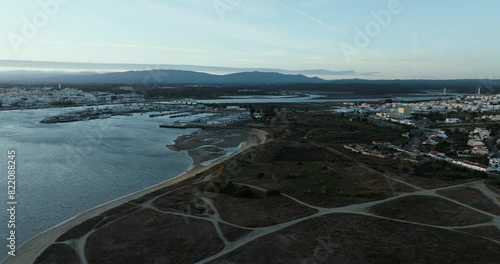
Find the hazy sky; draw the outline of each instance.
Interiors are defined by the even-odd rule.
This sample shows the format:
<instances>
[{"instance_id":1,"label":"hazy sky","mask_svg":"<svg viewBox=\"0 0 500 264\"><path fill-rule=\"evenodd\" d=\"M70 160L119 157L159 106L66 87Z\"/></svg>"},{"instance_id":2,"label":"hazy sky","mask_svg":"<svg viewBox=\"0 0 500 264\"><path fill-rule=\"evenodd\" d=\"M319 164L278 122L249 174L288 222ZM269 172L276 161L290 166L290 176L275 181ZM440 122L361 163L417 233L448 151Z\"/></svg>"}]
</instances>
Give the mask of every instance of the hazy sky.
<instances>
[{"instance_id":1,"label":"hazy sky","mask_svg":"<svg viewBox=\"0 0 500 264\"><path fill-rule=\"evenodd\" d=\"M500 78L500 0L308 0L99 0L0 0L0 60L28 60L78 62L162 64L179 64L258 68L279 68L291 70L312 69L325 69L335 71L355 70L362 79L365 72L380 72L368 78ZM43 8L40 3L51 3L52 8Z\"/></svg>"}]
</instances>

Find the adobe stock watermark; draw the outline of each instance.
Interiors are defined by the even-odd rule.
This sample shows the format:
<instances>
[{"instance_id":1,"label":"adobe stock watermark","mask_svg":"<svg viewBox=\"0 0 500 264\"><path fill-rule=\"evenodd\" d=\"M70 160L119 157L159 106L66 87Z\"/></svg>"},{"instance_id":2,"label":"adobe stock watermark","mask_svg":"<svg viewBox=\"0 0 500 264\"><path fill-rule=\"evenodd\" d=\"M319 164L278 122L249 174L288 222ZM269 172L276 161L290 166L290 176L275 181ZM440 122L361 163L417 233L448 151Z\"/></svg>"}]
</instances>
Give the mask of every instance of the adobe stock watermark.
<instances>
[{"instance_id":1,"label":"adobe stock watermark","mask_svg":"<svg viewBox=\"0 0 500 264\"><path fill-rule=\"evenodd\" d=\"M389 26L395 16L403 12L404 8L400 0L390 0L387 4L386 10L385 8L377 12L373 10L371 13L372 19L366 23L363 28L357 27L354 28L354 32L355 34L350 43L344 42L340 43L340 48L347 62L350 63L353 61L353 57L361 54L362 50L366 48L371 44L372 40L381 34L383 29Z\"/></svg>"},{"instance_id":2,"label":"adobe stock watermark","mask_svg":"<svg viewBox=\"0 0 500 264\"><path fill-rule=\"evenodd\" d=\"M493 84L493 75L491 72L487 77L484 76L480 76L479 81L480 79L480 86L483 90L483 92L485 92L489 94L496 94L496 90Z\"/></svg>"},{"instance_id":3,"label":"adobe stock watermark","mask_svg":"<svg viewBox=\"0 0 500 264\"><path fill-rule=\"evenodd\" d=\"M142 84L138 92L145 96L143 98L147 98L149 92L155 90L161 84L165 81L162 77L166 77L170 76L170 73L166 73L164 72L159 68L154 68L156 69L148 70L146 75L144 76L142 80Z\"/></svg>"},{"instance_id":4,"label":"adobe stock watermark","mask_svg":"<svg viewBox=\"0 0 500 264\"><path fill-rule=\"evenodd\" d=\"M99 150L99 148L111 146L111 143L105 140L105 135L111 133L115 130L115 126L112 126L112 118L108 119L100 120L101 124L91 134L84 133L79 137L72 138L70 142L64 146L66 155L65 155L64 159L58 162L54 162L51 166L53 170L53 174L59 182L61 182L84 162L84 158L86 155L90 155ZM96 120L91 122L100 122Z\"/></svg>"},{"instance_id":5,"label":"adobe stock watermark","mask_svg":"<svg viewBox=\"0 0 500 264\"><path fill-rule=\"evenodd\" d=\"M222 182L226 184L232 183L232 179L237 176L243 172L242 165L245 163L254 163L256 156L255 150L250 150L248 153L244 154L244 157L240 159L236 159L234 158L229 160L228 163L219 170L214 177L220 177ZM188 215L192 214L191 206L198 208L203 208L208 212L211 208L208 204L204 202L202 198L207 198L213 200L219 195L221 190L221 186L215 185L205 184L202 189L198 189L194 183L189 187L194 193L193 197L189 204L186 205L186 211ZM250 134L246 141L247 142L252 142L260 140L255 136ZM184 220L186 224L190 225L190 217L184 216ZM213 188L213 190L209 189Z\"/></svg>"},{"instance_id":6,"label":"adobe stock watermark","mask_svg":"<svg viewBox=\"0 0 500 264\"><path fill-rule=\"evenodd\" d=\"M8 39L12 48L16 54L19 52L22 46L28 44L30 40L36 37L42 29L48 25L51 19L58 15L60 11L62 6L70 2L72 0L40 0L38 4L39 6L39 10L33 14L31 18L23 17L21 18L22 24L20 31L18 33L10 32L7 36Z\"/></svg>"},{"instance_id":7,"label":"adobe stock watermark","mask_svg":"<svg viewBox=\"0 0 500 264\"><path fill-rule=\"evenodd\" d=\"M223 22L225 18L226 13L228 12L232 12L237 8L243 3L243 0L216 0L213 2L213 6L221 22L222 21Z\"/></svg>"},{"instance_id":8,"label":"adobe stock watermark","mask_svg":"<svg viewBox=\"0 0 500 264\"><path fill-rule=\"evenodd\" d=\"M329 236L321 236L316 239L317 243L318 241L318 246L314 249L313 256L314 257L310 257L303 260L302 264L307 264L328 263L336 263L330 258L335 258L334 254L336 249L340 247L340 245L336 243L333 243L332 240L331 235L327 235Z\"/></svg>"}]
</instances>

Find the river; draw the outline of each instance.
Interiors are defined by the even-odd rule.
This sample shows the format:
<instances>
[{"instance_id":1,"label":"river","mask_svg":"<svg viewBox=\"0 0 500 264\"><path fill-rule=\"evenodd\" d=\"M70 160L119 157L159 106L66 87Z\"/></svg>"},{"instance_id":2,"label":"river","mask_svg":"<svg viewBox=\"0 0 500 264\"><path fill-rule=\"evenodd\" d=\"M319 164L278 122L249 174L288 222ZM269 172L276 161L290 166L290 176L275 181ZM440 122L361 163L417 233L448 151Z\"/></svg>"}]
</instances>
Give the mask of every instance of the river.
<instances>
[{"instance_id":1,"label":"river","mask_svg":"<svg viewBox=\"0 0 500 264\"><path fill-rule=\"evenodd\" d=\"M161 129L158 125L176 121L166 117L150 118L149 115L117 116L108 119L56 124L42 124L38 122L46 117L77 109L79 108L56 108L48 109L13 111L0 111L0 156L1 168L0 189L5 191L0 194L4 203L1 215L0 234L5 242L8 230L7 224L7 151L15 148L17 173L16 182L17 191L16 222L16 242L18 247L36 235L82 212L104 203L167 180L191 168L192 160L185 152L173 152L164 146L173 142L179 136L196 130ZM0 259L6 256L5 248Z\"/></svg>"}]
</instances>

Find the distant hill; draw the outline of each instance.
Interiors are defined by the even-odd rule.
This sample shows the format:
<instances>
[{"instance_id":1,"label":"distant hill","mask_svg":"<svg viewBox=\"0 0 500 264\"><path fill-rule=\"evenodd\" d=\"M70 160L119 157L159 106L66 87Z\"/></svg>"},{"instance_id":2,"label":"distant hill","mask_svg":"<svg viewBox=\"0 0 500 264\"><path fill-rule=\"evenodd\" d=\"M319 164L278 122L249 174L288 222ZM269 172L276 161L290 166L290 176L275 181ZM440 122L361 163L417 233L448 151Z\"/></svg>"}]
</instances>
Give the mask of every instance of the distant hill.
<instances>
[{"instance_id":1,"label":"distant hill","mask_svg":"<svg viewBox=\"0 0 500 264\"><path fill-rule=\"evenodd\" d=\"M364 77L377 76L380 72L358 72L351 70L337 70L315 69L302 69L296 70L273 68L267 68L263 67L257 68L226 67L214 66L191 65L171 64L151 64L107 63L90 63L42 61L0 60L0 69L5 68L18 69L25 69L29 68L31 72L33 69L58 71L81 72L87 72L91 71L98 72L114 72L137 71L142 71L164 69L173 70L190 71L203 72L215 74L223 74L243 72L266 72L288 74L303 74L309 76L328 76L333 77L337 76Z\"/></svg>"},{"instance_id":2,"label":"distant hill","mask_svg":"<svg viewBox=\"0 0 500 264\"><path fill-rule=\"evenodd\" d=\"M263 72L244 72L238 73L230 74L222 76L222 81L230 83L279 83L322 83L326 82L326 81L317 77L308 77L300 74L296 75L283 74L279 73Z\"/></svg>"},{"instance_id":3,"label":"distant hill","mask_svg":"<svg viewBox=\"0 0 500 264\"><path fill-rule=\"evenodd\" d=\"M500 80L477 80L470 79L448 80L429 80L421 79L399 80L382 80L348 79L326 80L315 77L310 77L300 74L287 74L275 72L259 71L249 71L220 75L195 71L179 70L142 70L140 71L133 71L106 73L86 72L30 71L12 71L0 72L0 85L5 86L21 84L32 85L54 85L60 83L64 85L93 85L97 84L110 85L150 85L154 86L183 85L199 85L230 86L234 89L242 89L249 86L258 86L262 88L286 91L308 91L329 94L333 97L357 95L373 96L405 94L418 94L427 92L442 93L445 86L448 93L467 94L476 94L480 86L482 94L492 94L500 92Z\"/></svg>"},{"instance_id":4,"label":"distant hill","mask_svg":"<svg viewBox=\"0 0 500 264\"><path fill-rule=\"evenodd\" d=\"M217 75L199 72L178 70L151 70L149 71L133 71L109 73L61 74L46 74L23 72L4 73L0 75L0 81L8 82L39 83L89 84L89 83L112 84L217 84L221 85L228 84L275 84L298 83L323 83L327 81L316 77L309 77L299 74L295 75L270 72L245 72L222 75Z\"/></svg>"}]
</instances>

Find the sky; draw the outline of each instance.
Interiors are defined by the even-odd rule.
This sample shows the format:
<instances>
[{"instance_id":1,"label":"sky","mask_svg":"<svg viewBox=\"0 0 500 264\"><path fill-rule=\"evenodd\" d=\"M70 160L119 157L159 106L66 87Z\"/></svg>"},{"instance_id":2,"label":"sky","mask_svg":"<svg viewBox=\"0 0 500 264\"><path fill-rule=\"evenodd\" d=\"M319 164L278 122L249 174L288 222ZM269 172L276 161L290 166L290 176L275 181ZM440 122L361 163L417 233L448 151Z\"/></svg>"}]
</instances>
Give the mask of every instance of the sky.
<instances>
[{"instance_id":1,"label":"sky","mask_svg":"<svg viewBox=\"0 0 500 264\"><path fill-rule=\"evenodd\" d=\"M498 16L500 1L494 0L299 0L67 0L0 0L0 60L56 61L61 62L158 64L173 64L249 68L267 68L293 70L322 69L333 71L354 71L351 76L319 76L329 79L343 78L390 79L484 79L489 78L500 79L500 20Z\"/></svg>"}]
</instances>

